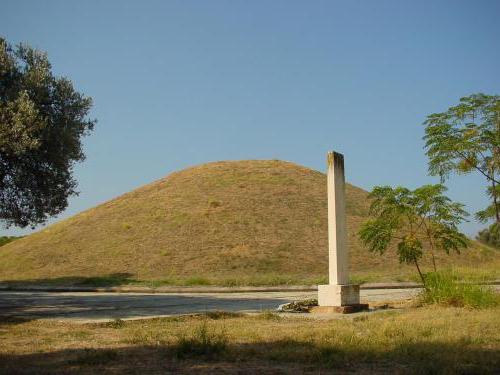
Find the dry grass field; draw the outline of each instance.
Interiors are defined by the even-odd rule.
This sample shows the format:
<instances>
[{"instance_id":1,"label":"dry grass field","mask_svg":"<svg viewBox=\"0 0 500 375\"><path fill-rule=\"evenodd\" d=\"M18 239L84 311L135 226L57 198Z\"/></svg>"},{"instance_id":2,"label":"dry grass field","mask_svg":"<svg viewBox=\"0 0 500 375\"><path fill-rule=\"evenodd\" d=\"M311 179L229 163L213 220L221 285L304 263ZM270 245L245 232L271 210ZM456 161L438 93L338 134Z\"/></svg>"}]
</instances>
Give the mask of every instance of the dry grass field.
<instances>
[{"instance_id":1,"label":"dry grass field","mask_svg":"<svg viewBox=\"0 0 500 375\"><path fill-rule=\"evenodd\" d=\"M10 374L19 373L33 374L78 372L83 374L106 373L122 374L127 373L273 373L315 373L417 374L494 374L500 369L500 309L471 310L463 308L430 306L426 307L382 311L328 320L290 316L285 317L269 312L253 316L223 313L211 313L201 316L189 316L138 321L114 321L109 323L87 324L65 323L53 321L4 321L0 323L0 373Z\"/></svg>"},{"instance_id":2,"label":"dry grass field","mask_svg":"<svg viewBox=\"0 0 500 375\"><path fill-rule=\"evenodd\" d=\"M47 228L37 233L15 241L0 248L0 280L24 282L62 284L124 284L131 283L199 285L208 284L235 285L314 284L327 281L327 244L326 175L286 161L246 161L209 163L180 171ZM347 217L352 275L356 281L408 280L415 272L411 267L400 265L394 253L384 257L371 254L359 244L356 233L361 223L366 220L369 204L366 191L347 184ZM452 264L460 270L480 278L499 278L500 252L475 243L460 256L439 255L437 263L441 268ZM431 270L424 264L424 270Z\"/></svg>"}]
</instances>

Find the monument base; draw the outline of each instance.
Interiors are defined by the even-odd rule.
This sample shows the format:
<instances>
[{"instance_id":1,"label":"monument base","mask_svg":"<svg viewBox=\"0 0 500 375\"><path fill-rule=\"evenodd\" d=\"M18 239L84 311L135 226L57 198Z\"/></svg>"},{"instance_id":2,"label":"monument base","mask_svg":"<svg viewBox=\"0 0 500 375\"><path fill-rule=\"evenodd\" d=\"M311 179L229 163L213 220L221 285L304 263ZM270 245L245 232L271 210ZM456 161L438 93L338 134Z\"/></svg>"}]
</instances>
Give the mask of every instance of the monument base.
<instances>
[{"instance_id":1,"label":"monument base","mask_svg":"<svg viewBox=\"0 0 500 375\"><path fill-rule=\"evenodd\" d=\"M337 307L353 305L360 305L360 295L359 291L360 289L359 285L353 284L347 284L343 285L318 285L318 305L320 306Z\"/></svg>"}]
</instances>

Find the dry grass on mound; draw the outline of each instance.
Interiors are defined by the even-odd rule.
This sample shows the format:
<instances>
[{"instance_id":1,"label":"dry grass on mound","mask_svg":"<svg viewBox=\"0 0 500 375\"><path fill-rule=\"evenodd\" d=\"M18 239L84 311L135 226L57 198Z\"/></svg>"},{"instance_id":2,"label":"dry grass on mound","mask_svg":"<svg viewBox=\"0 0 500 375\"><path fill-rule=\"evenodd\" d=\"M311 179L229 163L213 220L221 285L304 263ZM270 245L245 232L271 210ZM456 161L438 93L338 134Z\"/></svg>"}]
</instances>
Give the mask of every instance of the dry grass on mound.
<instances>
[{"instance_id":1,"label":"dry grass on mound","mask_svg":"<svg viewBox=\"0 0 500 375\"><path fill-rule=\"evenodd\" d=\"M500 308L473 311L461 308L428 307L415 309L364 314L332 320L318 320L306 318L282 317L270 312L255 316L226 313L210 313L204 316L169 318L127 322L119 321L97 324L76 324L51 321L1 322L0 372L9 373L118 373L215 373L322 373L352 371L359 373L444 373L484 374L496 372L500 366Z\"/></svg>"},{"instance_id":2,"label":"dry grass on mound","mask_svg":"<svg viewBox=\"0 0 500 375\"><path fill-rule=\"evenodd\" d=\"M15 241L0 248L0 280L30 280L35 283L129 283L146 281L158 284L201 285L205 284L236 285L246 284L258 285L297 284L325 282L327 274L327 217L326 178L324 174L295 164L276 160L260 161L247 161L210 163L180 171L47 228L37 233ZM351 185L346 185L347 221L353 278L360 281L405 280L415 273L411 267L400 265L394 253L381 257L370 253L362 247L356 236L359 226L367 217L369 203L366 192ZM443 256L437 261L441 266L453 264L473 269L481 269L499 261L500 253L483 246L476 245L461 256Z\"/></svg>"}]
</instances>

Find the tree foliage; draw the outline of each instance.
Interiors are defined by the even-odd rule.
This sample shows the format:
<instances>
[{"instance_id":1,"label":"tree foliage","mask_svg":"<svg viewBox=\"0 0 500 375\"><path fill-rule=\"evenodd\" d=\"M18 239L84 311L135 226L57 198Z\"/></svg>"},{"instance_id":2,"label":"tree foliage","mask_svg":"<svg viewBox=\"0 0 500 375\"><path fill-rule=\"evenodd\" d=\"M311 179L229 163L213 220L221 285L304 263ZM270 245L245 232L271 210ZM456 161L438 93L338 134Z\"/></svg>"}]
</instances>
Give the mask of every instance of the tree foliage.
<instances>
[{"instance_id":1,"label":"tree foliage","mask_svg":"<svg viewBox=\"0 0 500 375\"><path fill-rule=\"evenodd\" d=\"M492 200L492 205L476 215L481 220L487 220L493 218L500 223L500 206L498 201L500 190L498 190L500 166L500 96L495 95L476 94L460 99L460 103L444 112L429 115L424 123L426 127L424 139L426 143L426 152L429 159L429 171L431 175L438 175L444 180L453 172L464 174L475 171L481 174L488 182L488 193Z\"/></svg>"},{"instance_id":2,"label":"tree foliage","mask_svg":"<svg viewBox=\"0 0 500 375\"><path fill-rule=\"evenodd\" d=\"M447 189L442 184L426 185L413 190L402 187L376 186L368 197L372 200L370 211L372 218L363 224L359 232L360 240L373 252L384 254L391 245L396 245L400 263L414 264L424 284L425 282L419 263L425 251L429 251L434 261L434 270L436 267L434 257L435 251L443 251L449 254L453 252L460 252L461 248L467 247L468 241L467 237L458 231L458 224L464 220L467 215L462 204L453 202L443 194Z\"/></svg>"},{"instance_id":3,"label":"tree foliage","mask_svg":"<svg viewBox=\"0 0 500 375\"><path fill-rule=\"evenodd\" d=\"M500 248L500 224L495 222L488 227L479 232L477 236L477 240L486 244L492 246L496 248Z\"/></svg>"},{"instance_id":4,"label":"tree foliage","mask_svg":"<svg viewBox=\"0 0 500 375\"><path fill-rule=\"evenodd\" d=\"M48 217L58 214L67 207L68 197L77 194L76 189L77 184L73 176L74 164L85 159L82 147L82 137L89 134L93 128L96 121L87 118L93 100L74 90L70 79L54 76L46 54L31 47L23 44L13 47L0 37L0 219L6 226L15 225L23 227L44 222Z\"/></svg>"}]
</instances>

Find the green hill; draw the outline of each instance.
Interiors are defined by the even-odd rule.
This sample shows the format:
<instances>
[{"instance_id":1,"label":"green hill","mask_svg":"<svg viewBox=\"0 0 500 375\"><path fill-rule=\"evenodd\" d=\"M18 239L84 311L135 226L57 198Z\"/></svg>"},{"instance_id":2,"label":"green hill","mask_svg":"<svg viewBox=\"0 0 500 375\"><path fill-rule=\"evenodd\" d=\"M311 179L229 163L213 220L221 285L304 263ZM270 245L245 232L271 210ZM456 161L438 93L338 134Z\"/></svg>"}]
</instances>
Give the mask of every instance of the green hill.
<instances>
[{"instance_id":1,"label":"green hill","mask_svg":"<svg viewBox=\"0 0 500 375\"><path fill-rule=\"evenodd\" d=\"M39 232L7 244L0 249L0 280L33 280L64 283L85 282L93 283L106 282L154 281L160 283L194 284L213 283L225 285L244 284L311 283L327 279L327 221L326 176L322 173L291 163L273 160L269 161L235 161L210 163L180 171L53 225ZM413 269L399 264L394 254L384 257L372 255L359 244L356 237L357 228L366 218L369 204L366 191L347 184L347 209L351 266L354 278L370 280L391 280L406 279L414 273ZM460 256L440 256L437 262L441 265L453 263L470 268L498 269L498 252L477 244Z\"/></svg>"}]
</instances>

